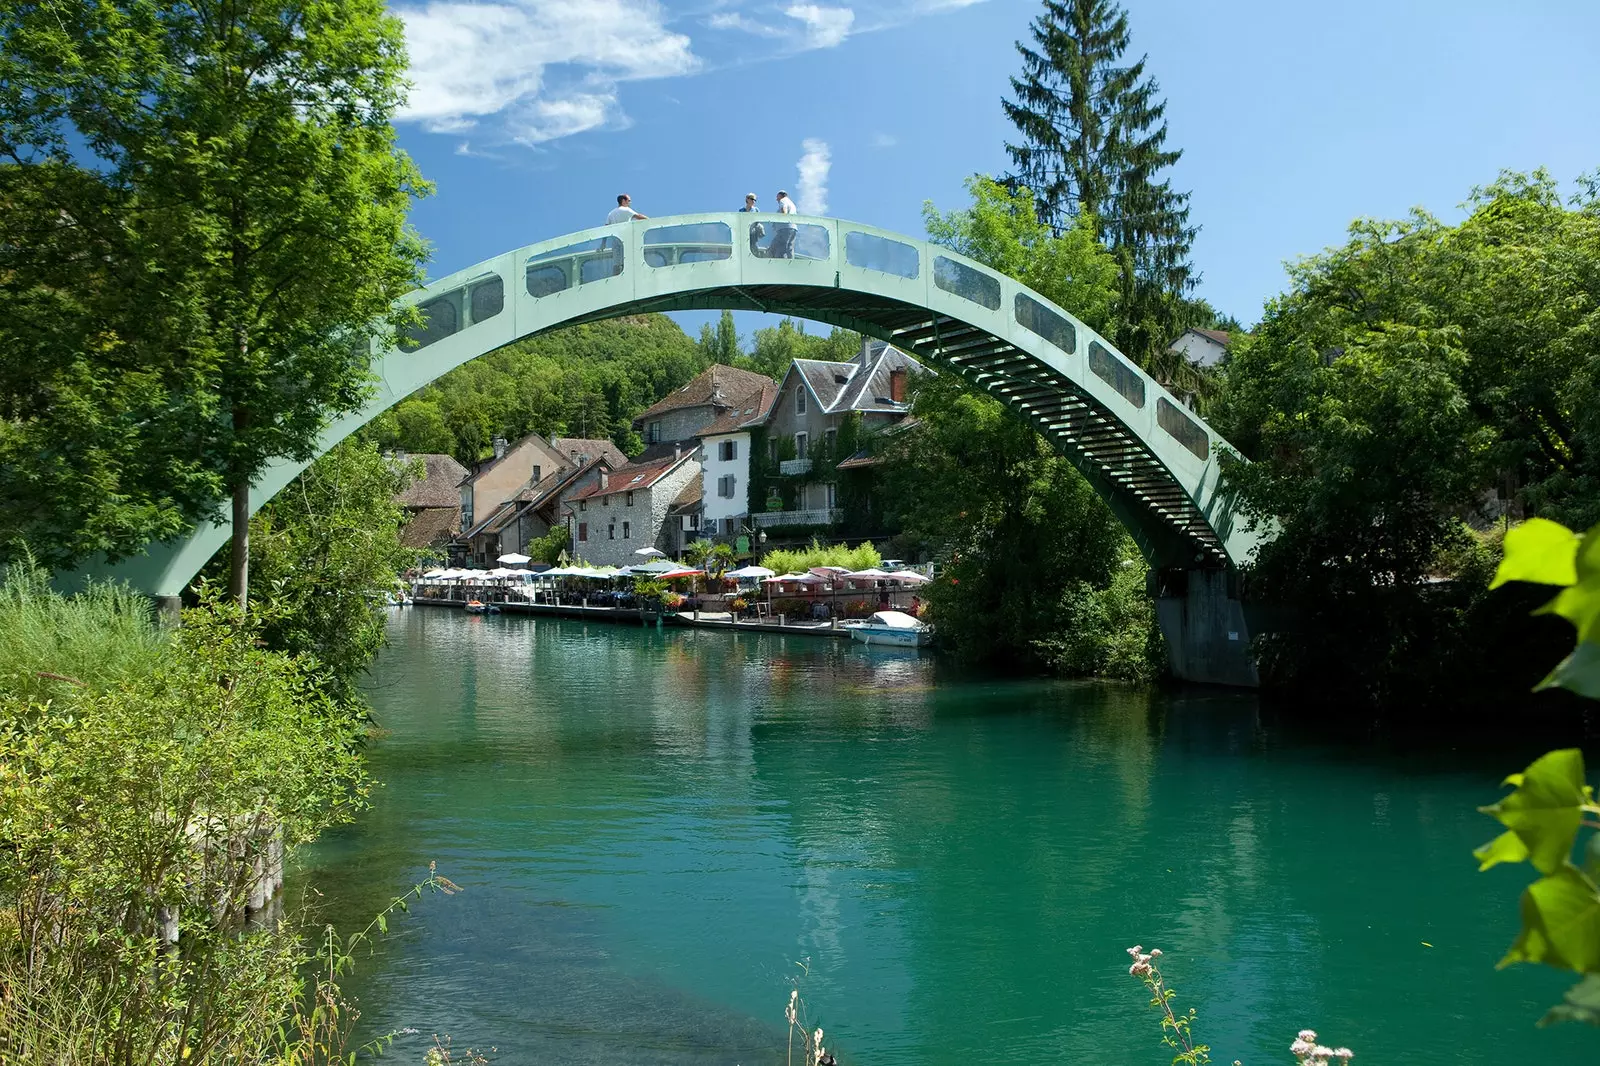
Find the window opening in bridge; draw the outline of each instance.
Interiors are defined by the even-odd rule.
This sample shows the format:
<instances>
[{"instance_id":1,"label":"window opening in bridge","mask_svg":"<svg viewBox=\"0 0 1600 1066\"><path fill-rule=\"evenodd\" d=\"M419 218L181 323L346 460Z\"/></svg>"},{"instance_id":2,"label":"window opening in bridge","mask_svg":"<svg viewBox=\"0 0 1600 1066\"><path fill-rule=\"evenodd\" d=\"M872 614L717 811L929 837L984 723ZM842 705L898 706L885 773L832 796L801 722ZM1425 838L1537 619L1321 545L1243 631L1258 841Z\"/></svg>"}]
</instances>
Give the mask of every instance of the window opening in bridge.
<instances>
[{"instance_id":1,"label":"window opening in bridge","mask_svg":"<svg viewBox=\"0 0 1600 1066\"><path fill-rule=\"evenodd\" d=\"M1136 408L1142 408L1145 403L1145 385L1143 379L1136 370L1096 341L1090 341L1088 359L1091 371L1102 380L1109 384L1126 400Z\"/></svg>"},{"instance_id":2,"label":"window opening in bridge","mask_svg":"<svg viewBox=\"0 0 1600 1066\"><path fill-rule=\"evenodd\" d=\"M857 231L848 231L845 235L845 258L849 265L886 273L909 279L918 278L920 271L920 258L917 249L912 245Z\"/></svg>"},{"instance_id":3,"label":"window opening in bridge","mask_svg":"<svg viewBox=\"0 0 1600 1066\"><path fill-rule=\"evenodd\" d=\"M1202 461L1207 460L1209 455L1209 438L1207 432L1197 423L1163 396L1158 401L1157 420L1160 427Z\"/></svg>"},{"instance_id":4,"label":"window opening in bridge","mask_svg":"<svg viewBox=\"0 0 1600 1066\"><path fill-rule=\"evenodd\" d=\"M831 254L830 230L823 226L780 221L751 223L749 234L750 252L757 258L816 260L827 260Z\"/></svg>"},{"instance_id":5,"label":"window opening in bridge","mask_svg":"<svg viewBox=\"0 0 1600 1066\"><path fill-rule=\"evenodd\" d=\"M504 288L503 279L497 275L471 285L469 291L469 303L472 323L477 323L496 316L504 309Z\"/></svg>"},{"instance_id":6,"label":"window opening in bridge","mask_svg":"<svg viewBox=\"0 0 1600 1066\"><path fill-rule=\"evenodd\" d=\"M1018 293L1014 300L1014 315L1016 322L1068 353L1076 352L1076 331L1071 322L1028 296Z\"/></svg>"},{"instance_id":7,"label":"window opening in bridge","mask_svg":"<svg viewBox=\"0 0 1600 1066\"><path fill-rule=\"evenodd\" d=\"M938 288L984 306L992 310L998 310L1001 304L1001 289L998 279L966 265L939 255L934 261L934 282Z\"/></svg>"},{"instance_id":8,"label":"window opening in bridge","mask_svg":"<svg viewBox=\"0 0 1600 1066\"><path fill-rule=\"evenodd\" d=\"M555 249L529 257L526 267L526 285L528 293L535 298L551 295L575 286L620 275L624 267L624 252L622 242L617 237L604 237Z\"/></svg>"},{"instance_id":9,"label":"window opening in bridge","mask_svg":"<svg viewBox=\"0 0 1600 1066\"><path fill-rule=\"evenodd\" d=\"M406 328L402 347L411 350L420 349L454 334L461 328L460 302L464 290L456 290L421 304L418 309L423 323Z\"/></svg>"},{"instance_id":10,"label":"window opening in bridge","mask_svg":"<svg viewBox=\"0 0 1600 1066\"><path fill-rule=\"evenodd\" d=\"M645 263L653 267L662 267L699 262L725 260L732 257L732 231L730 225L720 223L694 223L654 228L646 231L643 238Z\"/></svg>"}]
</instances>

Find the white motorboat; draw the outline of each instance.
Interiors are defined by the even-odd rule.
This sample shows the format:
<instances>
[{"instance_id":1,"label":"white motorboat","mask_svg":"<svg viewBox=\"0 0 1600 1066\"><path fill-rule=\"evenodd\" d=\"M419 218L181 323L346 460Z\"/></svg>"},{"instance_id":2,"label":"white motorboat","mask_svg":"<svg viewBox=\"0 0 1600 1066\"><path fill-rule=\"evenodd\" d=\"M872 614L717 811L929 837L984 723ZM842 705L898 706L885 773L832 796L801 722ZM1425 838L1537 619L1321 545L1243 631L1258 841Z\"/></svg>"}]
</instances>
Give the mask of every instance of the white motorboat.
<instances>
[{"instance_id":1,"label":"white motorboat","mask_svg":"<svg viewBox=\"0 0 1600 1066\"><path fill-rule=\"evenodd\" d=\"M843 627L849 630L852 638L869 645L875 644L908 647L922 647L932 642L932 628L910 615L899 611L887 610L874 613L868 619L843 622Z\"/></svg>"}]
</instances>

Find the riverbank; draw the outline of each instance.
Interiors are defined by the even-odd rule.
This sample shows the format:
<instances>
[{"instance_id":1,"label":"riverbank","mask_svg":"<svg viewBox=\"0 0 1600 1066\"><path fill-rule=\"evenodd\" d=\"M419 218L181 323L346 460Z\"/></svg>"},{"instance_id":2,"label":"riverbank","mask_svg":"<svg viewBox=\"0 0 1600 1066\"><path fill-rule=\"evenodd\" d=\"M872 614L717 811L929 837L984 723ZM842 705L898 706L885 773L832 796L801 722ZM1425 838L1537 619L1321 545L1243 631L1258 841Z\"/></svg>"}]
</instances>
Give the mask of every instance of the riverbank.
<instances>
[{"instance_id":1,"label":"riverbank","mask_svg":"<svg viewBox=\"0 0 1600 1066\"><path fill-rule=\"evenodd\" d=\"M685 614L674 612L656 612L642 609L560 604L548 604L506 600L493 603L500 613L601 622L622 625L647 627L657 625L683 626L727 631L779 633L849 640L849 632L838 625L838 619L816 622L789 621L781 616L778 621L744 621L727 612L713 612ZM423 598L414 600L410 606L451 608L464 611L468 600Z\"/></svg>"}]
</instances>

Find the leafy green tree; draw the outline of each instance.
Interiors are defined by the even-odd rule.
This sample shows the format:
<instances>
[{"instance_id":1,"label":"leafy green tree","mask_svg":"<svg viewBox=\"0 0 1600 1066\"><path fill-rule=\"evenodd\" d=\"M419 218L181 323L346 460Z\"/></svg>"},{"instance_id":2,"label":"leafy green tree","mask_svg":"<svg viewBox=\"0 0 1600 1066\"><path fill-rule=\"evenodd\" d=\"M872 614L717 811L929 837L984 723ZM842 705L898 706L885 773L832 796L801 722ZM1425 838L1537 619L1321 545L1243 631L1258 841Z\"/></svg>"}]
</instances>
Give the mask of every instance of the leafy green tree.
<instances>
[{"instance_id":1,"label":"leafy green tree","mask_svg":"<svg viewBox=\"0 0 1600 1066\"><path fill-rule=\"evenodd\" d=\"M142 3L113 0L68 11L59 4L12 5L0 65L4 183L0 212L31 215L2 224L25 243L8 249L8 300L86 306L90 313L57 315L55 333L32 348L49 391L29 414L13 398L8 414L41 433L76 409L87 409L91 430L149 439L148 462L180 450L199 459L175 465L175 488L153 500L122 501L120 452L79 449L117 507L132 516L95 534L124 552L135 538L211 509L219 486L232 495L235 536L229 586L240 603L247 601L249 481L275 455L307 459L327 418L359 407L366 391L369 337L386 334L394 298L416 285L425 248L404 224L410 201L426 188L408 157L397 149L390 118L403 101L406 65L401 22L377 0ZM43 220L78 229L98 254L65 277L58 261L64 242ZM53 458L15 456L29 468L73 488ZM38 290L60 279L67 295L52 300ZM106 388L133 389L137 396L105 398ZM127 419L128 406L156 417Z\"/></svg>"},{"instance_id":2,"label":"leafy green tree","mask_svg":"<svg viewBox=\"0 0 1600 1066\"><path fill-rule=\"evenodd\" d=\"M1146 676L1153 672L1157 645L1152 608L1142 586L1144 568L1113 515L1078 472L1043 437L1000 402L969 390L957 378L942 374L917 382L913 392L914 429L880 435L874 440L885 510L906 542L920 543L945 562L942 576L925 591L942 639L968 660L1031 669ZM1029 192L1013 191L979 176L968 183L972 206L943 215L927 204L923 211L932 239L1020 280L1101 330L1114 313L1118 267L1094 237L1092 220L1081 216L1059 237L1037 218Z\"/></svg>"},{"instance_id":3,"label":"leafy green tree","mask_svg":"<svg viewBox=\"0 0 1600 1066\"><path fill-rule=\"evenodd\" d=\"M1016 43L1024 69L1010 80L1015 99L1002 101L1006 116L1018 130L1019 142L1005 146L1015 168L1012 184L1034 190L1040 216L1055 232L1064 232L1081 216L1094 217L1119 266L1118 312L1113 340L1122 351L1159 376L1168 377L1174 368L1165 347L1191 322L1185 297L1195 283L1188 254L1197 229L1189 224L1188 194L1175 191L1165 173L1181 158L1181 151L1166 147L1165 103L1154 79L1146 75L1144 58L1129 64L1124 58L1130 42L1127 13L1113 0L1044 0L1043 10L1030 25L1031 45Z\"/></svg>"},{"instance_id":4,"label":"leafy green tree","mask_svg":"<svg viewBox=\"0 0 1600 1066\"><path fill-rule=\"evenodd\" d=\"M644 447L630 423L637 414L708 367L703 351L663 314L629 317L568 328L518 342L462 366L398 404L391 416L376 420L365 433L382 448L415 452L444 451L470 465L489 453L496 435L513 441L535 431L545 435L609 439L629 455Z\"/></svg>"},{"instance_id":5,"label":"leafy green tree","mask_svg":"<svg viewBox=\"0 0 1600 1066\"><path fill-rule=\"evenodd\" d=\"M385 642L384 596L397 591L399 574L418 565L427 553L401 545L399 534L407 515L392 500L419 471L420 462L405 468L382 456L372 444L348 440L325 454L259 511L252 521L251 589L257 605L275 607L259 624L259 633L268 648L301 656L314 664L325 688L342 707L356 706L358 680Z\"/></svg>"},{"instance_id":6,"label":"leafy green tree","mask_svg":"<svg viewBox=\"0 0 1600 1066\"><path fill-rule=\"evenodd\" d=\"M1600 406L1600 348L1595 341L1593 308L1600 304L1600 214L1590 193L1567 208L1547 175L1507 175L1474 195L1468 219L1454 227L1420 212L1400 222L1358 221L1347 244L1292 267L1293 290L1271 303L1254 335L1235 344L1210 416L1221 432L1255 462L1227 470L1247 514L1281 532L1260 554L1253 586L1257 595L1297 608L1303 624L1265 640L1261 657L1267 680L1340 699L1395 706L1451 693L1476 699L1503 699L1524 684L1514 668L1497 681L1487 666L1535 659L1540 653L1513 654L1509 640L1548 642L1552 631L1537 626L1507 631L1518 590L1485 593L1475 572L1493 564L1492 546L1475 547L1461 521L1498 495L1502 506L1582 522L1596 519L1600 449L1595 412Z\"/></svg>"},{"instance_id":7,"label":"leafy green tree","mask_svg":"<svg viewBox=\"0 0 1600 1066\"><path fill-rule=\"evenodd\" d=\"M740 368L760 373L781 381L793 360L798 358L837 362L848 361L859 354L862 342L860 334L835 327L827 335L807 334L802 323L797 325L793 319L784 318L774 327L767 327L756 331L751 355L740 358L734 365Z\"/></svg>"},{"instance_id":8,"label":"leafy green tree","mask_svg":"<svg viewBox=\"0 0 1600 1066\"><path fill-rule=\"evenodd\" d=\"M1096 330L1109 333L1115 317L1118 270L1115 258L1099 244L1092 215L1078 215L1058 234L1036 215L1033 197L1027 188L1011 190L987 176L975 175L964 183L972 201L969 207L941 214L930 201L923 204L923 220L931 240L976 260L1028 286L1068 310Z\"/></svg>"},{"instance_id":9,"label":"leafy green tree","mask_svg":"<svg viewBox=\"0 0 1600 1066\"><path fill-rule=\"evenodd\" d=\"M702 359L707 365L714 364L733 365L742 355L732 312L724 309L714 329L709 323L703 324L698 344Z\"/></svg>"}]
</instances>

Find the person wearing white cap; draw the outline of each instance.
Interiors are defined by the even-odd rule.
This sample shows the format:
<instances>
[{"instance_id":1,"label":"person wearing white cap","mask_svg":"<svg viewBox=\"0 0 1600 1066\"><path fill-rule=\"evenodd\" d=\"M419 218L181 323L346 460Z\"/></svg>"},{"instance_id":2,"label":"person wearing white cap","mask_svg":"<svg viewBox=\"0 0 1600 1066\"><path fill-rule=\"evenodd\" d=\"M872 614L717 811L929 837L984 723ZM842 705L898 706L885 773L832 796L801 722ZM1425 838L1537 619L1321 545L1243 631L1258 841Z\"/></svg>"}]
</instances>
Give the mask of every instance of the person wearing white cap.
<instances>
[{"instance_id":1,"label":"person wearing white cap","mask_svg":"<svg viewBox=\"0 0 1600 1066\"><path fill-rule=\"evenodd\" d=\"M759 222L751 223L748 236L750 252L753 257L761 257L762 253L758 246L758 241L765 236L764 225ZM752 192L746 194L744 200L744 206L740 209L740 213L757 211L757 195Z\"/></svg>"}]
</instances>

